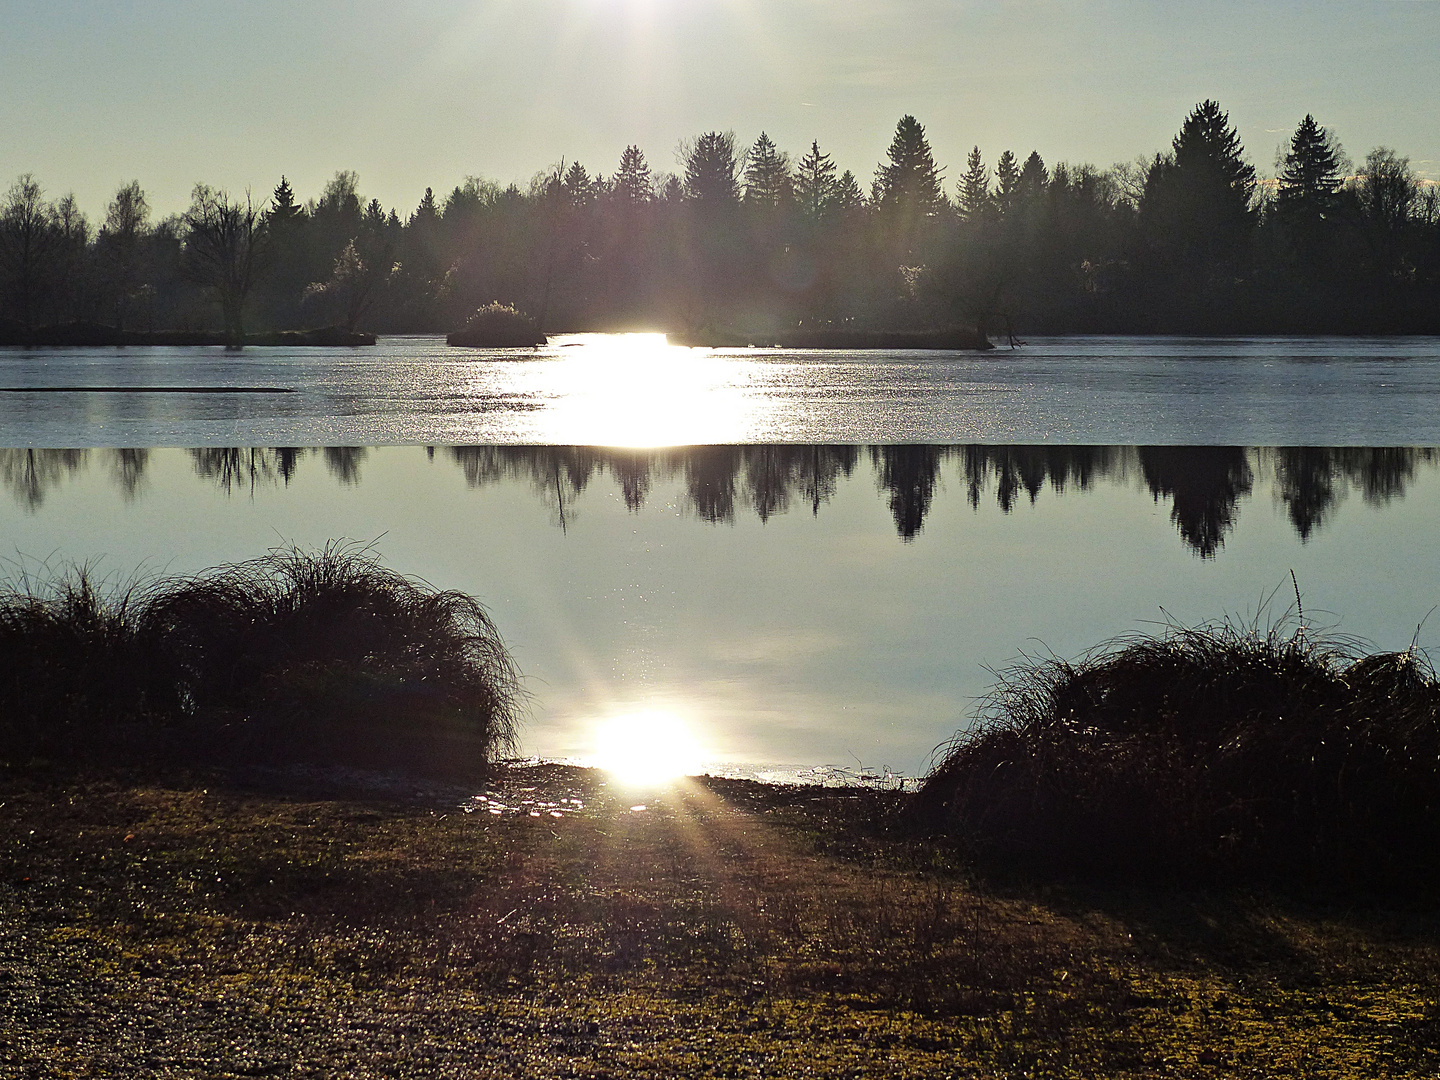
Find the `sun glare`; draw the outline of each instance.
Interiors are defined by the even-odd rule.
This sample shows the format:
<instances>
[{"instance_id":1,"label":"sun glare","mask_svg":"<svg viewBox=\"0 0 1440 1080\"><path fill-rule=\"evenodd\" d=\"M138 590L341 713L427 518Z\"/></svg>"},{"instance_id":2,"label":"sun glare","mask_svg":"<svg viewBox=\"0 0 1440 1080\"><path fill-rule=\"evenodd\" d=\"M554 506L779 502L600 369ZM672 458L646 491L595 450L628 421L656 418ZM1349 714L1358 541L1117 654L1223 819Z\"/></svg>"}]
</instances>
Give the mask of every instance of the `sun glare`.
<instances>
[{"instance_id":1,"label":"sun glare","mask_svg":"<svg viewBox=\"0 0 1440 1080\"><path fill-rule=\"evenodd\" d=\"M538 390L550 402L538 419L537 441L619 446L652 446L743 441L747 436L751 410L744 391L744 376L731 361L702 350L668 345L664 334L573 335L552 338L551 346L560 354L557 361L545 365Z\"/></svg>"},{"instance_id":2,"label":"sun glare","mask_svg":"<svg viewBox=\"0 0 1440 1080\"><path fill-rule=\"evenodd\" d=\"M595 752L591 761L628 787L652 787L661 786L697 772L702 760L701 747L685 722L673 713L655 711L621 715L599 722L595 732Z\"/></svg>"}]
</instances>

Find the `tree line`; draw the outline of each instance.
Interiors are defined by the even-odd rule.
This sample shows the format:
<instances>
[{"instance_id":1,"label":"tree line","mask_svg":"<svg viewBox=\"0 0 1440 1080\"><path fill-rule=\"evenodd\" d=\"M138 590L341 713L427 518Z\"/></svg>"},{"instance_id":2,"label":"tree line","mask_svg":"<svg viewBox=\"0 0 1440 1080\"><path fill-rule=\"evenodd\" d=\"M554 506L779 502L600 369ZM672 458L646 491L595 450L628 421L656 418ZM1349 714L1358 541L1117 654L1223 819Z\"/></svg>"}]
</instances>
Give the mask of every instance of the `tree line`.
<instances>
[{"instance_id":1,"label":"tree line","mask_svg":"<svg viewBox=\"0 0 1440 1080\"><path fill-rule=\"evenodd\" d=\"M1403 498L1421 468L1434 469L1440 457L1434 449L1411 448L1015 446L897 444L893 445L752 445L649 450L551 446L467 446L436 451L460 468L471 489L503 483L525 483L548 505L553 523L567 529L583 511L578 500L593 481L608 475L633 513L644 509L656 484L678 485L680 506L699 520L725 525L748 513L763 521L790 511L819 513L868 456L875 484L903 541L919 537L948 471L973 509L990 497L1005 515L1046 492L1087 491L1101 483L1136 484L1157 502L1169 502L1171 520L1186 547L1202 559L1216 556L1239 520L1241 506L1264 474L1302 543L1315 535L1352 491L1372 506ZM189 450L196 474L230 495L290 482L307 459L319 459L338 484L359 485L368 450L362 447L298 448L216 448ZM149 450L0 450L0 483L31 513L39 509L51 491L96 462L128 500L143 489L152 454Z\"/></svg>"},{"instance_id":2,"label":"tree line","mask_svg":"<svg viewBox=\"0 0 1440 1080\"><path fill-rule=\"evenodd\" d=\"M758 335L798 326L900 329L976 326L987 332L1440 332L1440 193L1392 149L1378 147L1353 164L1332 133L1307 114L1278 158L1275 177L1261 181L1224 109L1206 100L1189 113L1167 151L1104 170L1003 151L991 166L976 147L955 179L935 162L923 124L905 115L867 189L815 142L796 158L763 134L745 147L729 132L709 132L680 144L674 173L654 170L639 147L629 146L609 175L570 161L536 175L525 188L470 177L442 196L430 189L405 216L363 196L354 172L338 172L318 196L302 203L286 178L263 200L197 185L186 212L155 221L140 183L122 183L97 226L68 195L51 202L31 175L14 181L0 206L0 317L24 327L79 322L134 329L279 329L329 325L391 333L456 330L477 307L494 301L522 309L549 331L655 328L699 334L727 330Z\"/></svg>"}]
</instances>

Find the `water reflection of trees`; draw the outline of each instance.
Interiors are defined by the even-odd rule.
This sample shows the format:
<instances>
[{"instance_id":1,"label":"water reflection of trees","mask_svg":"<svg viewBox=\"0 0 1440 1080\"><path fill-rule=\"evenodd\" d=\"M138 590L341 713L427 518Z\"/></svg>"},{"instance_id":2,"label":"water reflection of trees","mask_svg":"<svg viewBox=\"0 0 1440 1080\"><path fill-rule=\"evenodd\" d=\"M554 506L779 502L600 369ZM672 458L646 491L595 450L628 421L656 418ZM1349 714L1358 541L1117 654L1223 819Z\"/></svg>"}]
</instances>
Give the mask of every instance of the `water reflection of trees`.
<instances>
[{"instance_id":1,"label":"water reflection of trees","mask_svg":"<svg viewBox=\"0 0 1440 1080\"><path fill-rule=\"evenodd\" d=\"M553 516L562 527L574 520L574 502L596 476L608 474L620 488L626 507L635 512L643 508L656 483L683 483L682 509L711 523L733 523L738 512L754 512L763 522L800 502L814 513L837 492L839 478L850 476L860 455L855 446L712 446L654 451L584 447L453 447L449 452L462 468L467 484L475 488L505 481L525 482L551 506Z\"/></svg>"},{"instance_id":2,"label":"water reflection of trees","mask_svg":"<svg viewBox=\"0 0 1440 1080\"><path fill-rule=\"evenodd\" d=\"M1135 485L1169 506L1171 519L1186 546L1202 558L1215 557L1236 525L1243 503L1266 477L1302 543L1316 534L1352 492L1374 507L1403 497L1422 466L1440 465L1440 450L1405 448L1307 448L1036 446L946 446L902 444L880 446L758 445L646 450L554 446L532 447L502 446L456 447L440 452L459 466L469 487L522 482L549 505L554 523L565 529L575 520L580 496L599 478L610 477L630 511L640 511L660 488L686 513L709 523L726 524L751 513L762 521L797 509L818 515L867 453L876 484L902 540L920 536L947 475L958 480L972 509L991 497L1004 514L1049 492L1087 491L1100 482ZM102 475L130 500L144 487L153 452L145 450L0 450L0 482L29 513L38 511L52 491L99 461ZM319 458L336 483L360 485L367 448L197 448L187 452L196 474L228 495L288 484L306 458Z\"/></svg>"},{"instance_id":3,"label":"water reflection of trees","mask_svg":"<svg viewBox=\"0 0 1440 1080\"><path fill-rule=\"evenodd\" d=\"M61 483L79 473L87 463L89 452L84 450L0 449L0 480L22 506L32 512L40 508L48 494Z\"/></svg>"},{"instance_id":4,"label":"water reflection of trees","mask_svg":"<svg viewBox=\"0 0 1440 1080\"><path fill-rule=\"evenodd\" d=\"M1351 489L1358 490L1366 504L1378 507L1403 496L1419 465L1436 462L1436 450L1430 449L1396 448L1331 448L1296 447L1273 450L1276 492L1302 542L1309 539Z\"/></svg>"},{"instance_id":5,"label":"water reflection of trees","mask_svg":"<svg viewBox=\"0 0 1440 1080\"><path fill-rule=\"evenodd\" d=\"M213 483L227 494L280 484L287 485L296 473L301 459L318 451L298 448L256 448L219 447L193 449L188 452L197 475ZM333 450L326 449L327 463ZM342 482L346 479L337 473ZM340 448L342 454L347 448Z\"/></svg>"}]
</instances>

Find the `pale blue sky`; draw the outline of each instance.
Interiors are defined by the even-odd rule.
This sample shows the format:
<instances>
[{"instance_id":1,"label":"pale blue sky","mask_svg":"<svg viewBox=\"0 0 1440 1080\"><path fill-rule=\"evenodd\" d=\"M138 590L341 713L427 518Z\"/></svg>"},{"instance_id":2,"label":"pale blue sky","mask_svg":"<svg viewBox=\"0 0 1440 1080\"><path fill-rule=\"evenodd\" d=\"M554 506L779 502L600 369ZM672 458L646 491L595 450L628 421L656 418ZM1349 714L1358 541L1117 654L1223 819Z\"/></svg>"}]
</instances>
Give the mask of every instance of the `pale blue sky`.
<instances>
[{"instance_id":1,"label":"pale blue sky","mask_svg":"<svg viewBox=\"0 0 1440 1080\"><path fill-rule=\"evenodd\" d=\"M1411 157L1419 172L1440 179L1440 0L1346 0L1179 3L1175 0L904 0L870 4L821 0L322 0L303 5L269 0L0 0L0 183L33 171L52 196L72 189L96 217L120 180L138 177L159 212L179 210L195 180L267 194L283 172L307 198L339 168L359 171L362 191L408 213L427 185L445 191L470 173L519 183L563 156L608 174L628 142L639 143L654 167L673 170L675 143L707 129L733 129L744 143L764 130L795 155L815 139L867 185L900 115L912 111L927 127L937 158L955 180L973 143L991 165L1002 149L1104 165L1163 149L1193 103L1214 96L1229 110L1257 167L1269 172L1276 147L1307 111L1334 130L1354 158L1380 143Z\"/></svg>"}]
</instances>

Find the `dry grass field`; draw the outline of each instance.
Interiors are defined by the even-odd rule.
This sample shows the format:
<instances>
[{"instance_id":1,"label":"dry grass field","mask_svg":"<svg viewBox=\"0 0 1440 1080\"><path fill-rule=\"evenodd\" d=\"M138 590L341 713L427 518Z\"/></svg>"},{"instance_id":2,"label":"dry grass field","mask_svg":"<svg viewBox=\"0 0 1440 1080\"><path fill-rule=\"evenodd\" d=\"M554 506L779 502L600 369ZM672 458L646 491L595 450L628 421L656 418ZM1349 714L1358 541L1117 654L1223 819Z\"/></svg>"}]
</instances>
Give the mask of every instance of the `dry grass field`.
<instances>
[{"instance_id":1,"label":"dry grass field","mask_svg":"<svg viewBox=\"0 0 1440 1080\"><path fill-rule=\"evenodd\" d=\"M1136 889L978 877L952 855L889 830L900 795L700 779L644 796L611 787L600 773L548 765L503 769L482 794L337 773L171 778L38 769L0 769L0 1075L20 1077L1303 1077L1435 1076L1440 1069L1440 922L1428 902L1314 901L1243 892Z\"/></svg>"}]
</instances>

